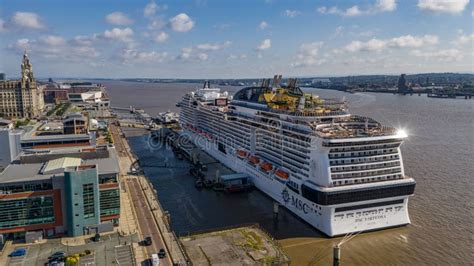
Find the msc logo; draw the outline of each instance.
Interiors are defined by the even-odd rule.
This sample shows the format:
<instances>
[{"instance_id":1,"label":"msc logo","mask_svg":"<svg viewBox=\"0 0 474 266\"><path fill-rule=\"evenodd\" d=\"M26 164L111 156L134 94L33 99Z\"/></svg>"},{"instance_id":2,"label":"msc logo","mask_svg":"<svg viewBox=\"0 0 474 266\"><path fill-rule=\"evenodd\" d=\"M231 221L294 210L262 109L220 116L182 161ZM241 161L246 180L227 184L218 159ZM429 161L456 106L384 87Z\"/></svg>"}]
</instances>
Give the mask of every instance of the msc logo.
<instances>
[{"instance_id":1,"label":"msc logo","mask_svg":"<svg viewBox=\"0 0 474 266\"><path fill-rule=\"evenodd\" d=\"M310 206L309 206L300 199L299 199L292 195L291 198L288 191L286 188L282 191L282 197L285 204L289 203L298 210L303 212L306 214L311 210Z\"/></svg>"},{"instance_id":2,"label":"msc logo","mask_svg":"<svg viewBox=\"0 0 474 266\"><path fill-rule=\"evenodd\" d=\"M281 195L282 194L283 199L285 203L289 203L288 202L290 199L289 194L287 189L286 188L282 191Z\"/></svg>"}]
</instances>

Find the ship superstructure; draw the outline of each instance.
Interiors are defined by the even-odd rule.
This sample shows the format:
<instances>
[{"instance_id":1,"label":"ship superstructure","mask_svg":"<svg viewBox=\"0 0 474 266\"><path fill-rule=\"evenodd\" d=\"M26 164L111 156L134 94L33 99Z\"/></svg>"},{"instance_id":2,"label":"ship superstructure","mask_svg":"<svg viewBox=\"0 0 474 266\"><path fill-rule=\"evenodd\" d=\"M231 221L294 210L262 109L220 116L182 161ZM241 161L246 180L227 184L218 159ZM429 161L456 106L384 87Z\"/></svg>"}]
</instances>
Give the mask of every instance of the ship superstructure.
<instances>
[{"instance_id":1,"label":"ship superstructure","mask_svg":"<svg viewBox=\"0 0 474 266\"><path fill-rule=\"evenodd\" d=\"M232 97L218 89L211 89L208 83L203 88L185 95L179 104L181 108L180 123L184 134L222 163L237 172L248 173L257 188L321 231L330 236L340 235L352 232L372 230L408 224L410 220L408 214L408 197L414 193L415 181L405 175L400 150L400 146L406 134L392 127L383 125L371 118L351 115L344 102L322 99L315 95L303 92L297 85L296 79L289 79L286 86L280 86L281 76L275 76L272 85L269 80L264 80L260 86L243 88Z\"/></svg>"}]
</instances>

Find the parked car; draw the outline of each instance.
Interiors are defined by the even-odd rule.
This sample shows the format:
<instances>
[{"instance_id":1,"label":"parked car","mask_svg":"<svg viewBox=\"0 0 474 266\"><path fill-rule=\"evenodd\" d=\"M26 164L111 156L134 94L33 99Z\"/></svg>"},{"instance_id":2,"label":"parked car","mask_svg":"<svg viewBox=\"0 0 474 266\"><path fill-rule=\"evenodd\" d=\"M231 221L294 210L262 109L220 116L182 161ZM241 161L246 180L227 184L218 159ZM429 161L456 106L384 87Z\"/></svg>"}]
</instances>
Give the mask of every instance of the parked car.
<instances>
[{"instance_id":1,"label":"parked car","mask_svg":"<svg viewBox=\"0 0 474 266\"><path fill-rule=\"evenodd\" d=\"M49 266L63 266L65 265L64 262L63 262L54 261L47 264Z\"/></svg>"},{"instance_id":2,"label":"parked car","mask_svg":"<svg viewBox=\"0 0 474 266\"><path fill-rule=\"evenodd\" d=\"M11 257L17 257L24 256L26 253L26 249L24 248L19 248L13 251L13 252L8 255Z\"/></svg>"},{"instance_id":3,"label":"parked car","mask_svg":"<svg viewBox=\"0 0 474 266\"><path fill-rule=\"evenodd\" d=\"M162 248L161 248L158 253L158 257L161 259L165 257L166 257L166 253L164 249Z\"/></svg>"},{"instance_id":4,"label":"parked car","mask_svg":"<svg viewBox=\"0 0 474 266\"><path fill-rule=\"evenodd\" d=\"M156 254L152 254L152 256L150 260L150 262L151 266L159 266L160 264L160 260L158 255Z\"/></svg>"},{"instance_id":5,"label":"parked car","mask_svg":"<svg viewBox=\"0 0 474 266\"><path fill-rule=\"evenodd\" d=\"M145 237L144 241L143 241L146 246L148 246L152 245L152 238L148 236L149 237Z\"/></svg>"},{"instance_id":6,"label":"parked car","mask_svg":"<svg viewBox=\"0 0 474 266\"><path fill-rule=\"evenodd\" d=\"M49 257L49 262L58 262L63 260L67 255L64 251L58 251L54 253Z\"/></svg>"},{"instance_id":7,"label":"parked car","mask_svg":"<svg viewBox=\"0 0 474 266\"><path fill-rule=\"evenodd\" d=\"M93 236L95 237L92 237L92 241L96 242L100 241L101 237L99 233L97 233Z\"/></svg>"}]
</instances>

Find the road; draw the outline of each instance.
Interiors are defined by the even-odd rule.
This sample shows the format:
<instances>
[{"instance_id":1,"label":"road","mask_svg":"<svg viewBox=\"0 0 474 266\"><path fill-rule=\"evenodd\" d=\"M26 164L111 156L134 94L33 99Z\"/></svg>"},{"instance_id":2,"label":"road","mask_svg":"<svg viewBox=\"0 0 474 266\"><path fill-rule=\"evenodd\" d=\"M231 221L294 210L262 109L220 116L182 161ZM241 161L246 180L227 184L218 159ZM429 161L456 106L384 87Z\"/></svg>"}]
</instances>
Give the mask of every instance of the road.
<instances>
[{"instance_id":1,"label":"road","mask_svg":"<svg viewBox=\"0 0 474 266\"><path fill-rule=\"evenodd\" d=\"M135 178L129 178L126 183L129 191L136 214L138 218L139 225L142 237L144 238L148 236L152 237L152 245L146 247L147 252L149 257L151 257L151 254L156 253L162 248L166 250L162 237L155 221L153 217L152 211L149 206L140 185L138 180ZM167 265L172 265L171 261L168 254L165 259L161 260L160 264Z\"/></svg>"}]
</instances>

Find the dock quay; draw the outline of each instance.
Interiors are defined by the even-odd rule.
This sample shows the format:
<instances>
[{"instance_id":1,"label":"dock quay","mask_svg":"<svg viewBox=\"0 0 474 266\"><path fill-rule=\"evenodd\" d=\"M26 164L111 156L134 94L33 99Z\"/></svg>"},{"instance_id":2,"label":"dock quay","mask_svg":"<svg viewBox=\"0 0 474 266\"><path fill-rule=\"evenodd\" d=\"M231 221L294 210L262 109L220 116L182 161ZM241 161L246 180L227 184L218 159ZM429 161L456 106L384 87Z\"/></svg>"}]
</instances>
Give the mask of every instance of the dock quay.
<instances>
[{"instance_id":1,"label":"dock quay","mask_svg":"<svg viewBox=\"0 0 474 266\"><path fill-rule=\"evenodd\" d=\"M250 225L243 225L235 227L230 227L212 231L202 232L180 238L194 265L286 265L290 265L290 259L286 256L278 242L276 241L255 223Z\"/></svg>"},{"instance_id":2,"label":"dock quay","mask_svg":"<svg viewBox=\"0 0 474 266\"><path fill-rule=\"evenodd\" d=\"M131 173L132 164L137 160L135 156L132 152L126 139L121 129L112 123L110 128L119 156L119 162L121 173L121 186L126 191L125 195L129 200L132 213L141 239L148 237L152 237L152 245L146 246L139 243L133 243L135 257L137 265L146 265L152 255L156 253L162 248L166 251L167 256L160 261L160 265L189 265L190 262L178 238L172 230L169 221L169 217L162 207L156 195L156 191L146 177L139 170L136 175Z\"/></svg>"}]
</instances>

